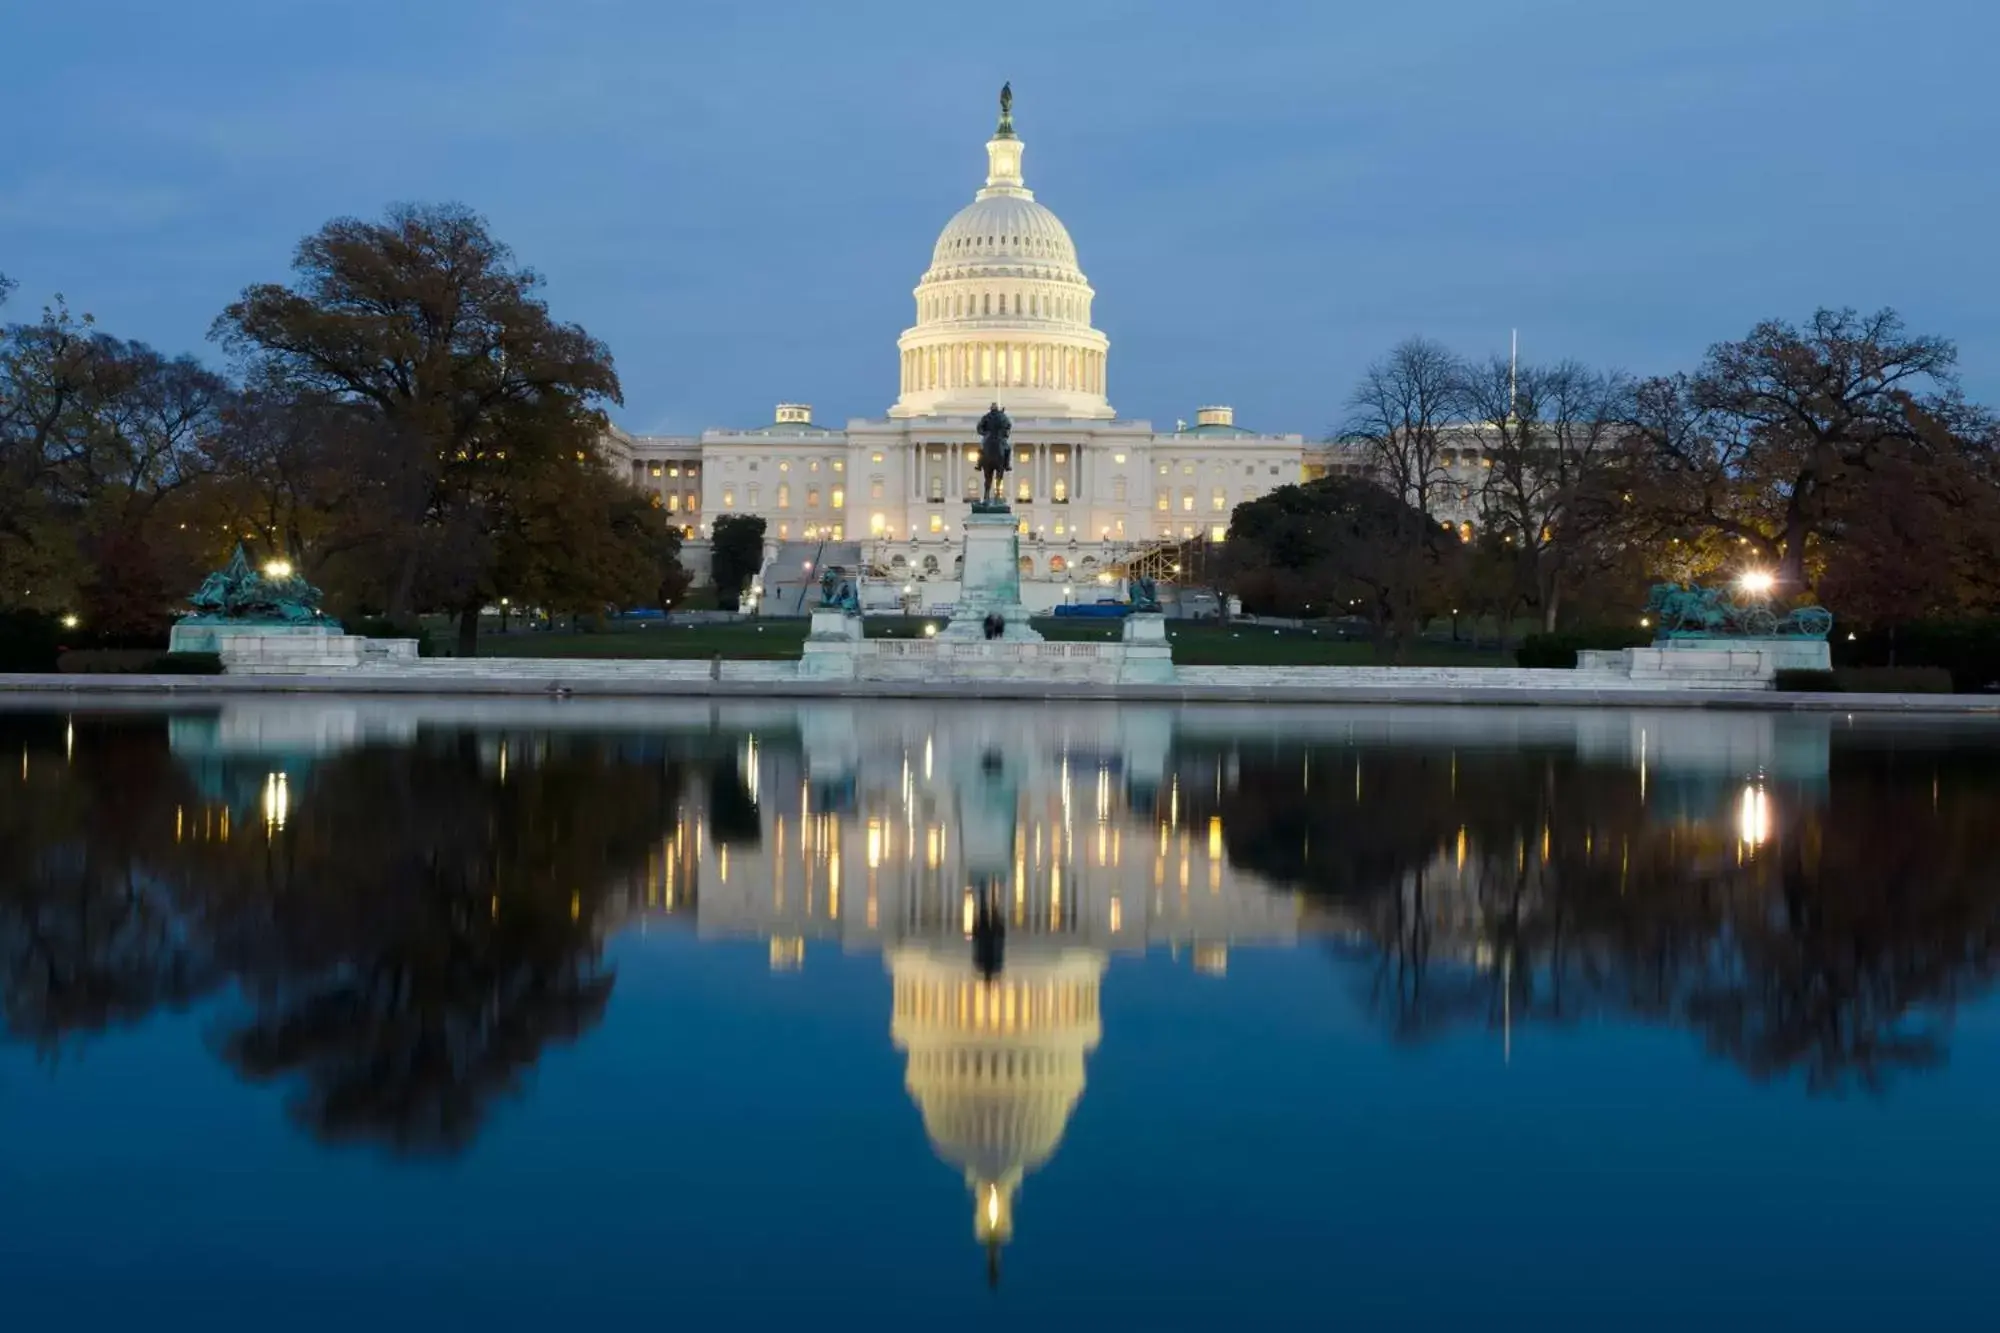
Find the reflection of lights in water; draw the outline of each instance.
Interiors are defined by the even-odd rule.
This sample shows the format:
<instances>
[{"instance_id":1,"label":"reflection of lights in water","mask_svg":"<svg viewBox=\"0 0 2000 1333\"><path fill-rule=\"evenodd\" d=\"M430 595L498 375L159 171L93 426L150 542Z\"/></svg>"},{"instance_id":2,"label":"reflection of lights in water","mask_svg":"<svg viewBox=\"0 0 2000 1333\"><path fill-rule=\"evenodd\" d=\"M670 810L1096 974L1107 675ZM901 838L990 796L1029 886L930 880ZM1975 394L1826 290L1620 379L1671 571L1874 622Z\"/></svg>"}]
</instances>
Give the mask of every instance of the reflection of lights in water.
<instances>
[{"instance_id":1,"label":"reflection of lights in water","mask_svg":"<svg viewBox=\"0 0 2000 1333\"><path fill-rule=\"evenodd\" d=\"M986 1219L989 1227L997 1227L999 1222L1001 1210L1001 1201L998 1186L989 1185L987 1194L986 1207Z\"/></svg>"},{"instance_id":2,"label":"reflection of lights in water","mask_svg":"<svg viewBox=\"0 0 2000 1333\"><path fill-rule=\"evenodd\" d=\"M750 800L754 802L758 800L759 790L759 751L754 734L747 738L742 759L745 786Z\"/></svg>"},{"instance_id":3,"label":"reflection of lights in water","mask_svg":"<svg viewBox=\"0 0 2000 1333\"><path fill-rule=\"evenodd\" d=\"M867 865L871 869L879 868L882 859L883 845L883 827L880 820L870 820L867 831L866 854Z\"/></svg>"},{"instance_id":4,"label":"reflection of lights in water","mask_svg":"<svg viewBox=\"0 0 2000 1333\"><path fill-rule=\"evenodd\" d=\"M963 895L962 926L964 935L969 938L973 933L975 921L975 904L973 892L968 888Z\"/></svg>"},{"instance_id":5,"label":"reflection of lights in water","mask_svg":"<svg viewBox=\"0 0 2000 1333\"><path fill-rule=\"evenodd\" d=\"M1739 806L1739 841L1750 846L1759 846L1769 840L1771 828L1769 797L1761 786L1750 784L1743 789Z\"/></svg>"},{"instance_id":6,"label":"reflection of lights in water","mask_svg":"<svg viewBox=\"0 0 2000 1333\"><path fill-rule=\"evenodd\" d=\"M1211 860L1221 859L1223 849L1222 832L1222 820L1220 815L1211 815L1208 827L1207 854Z\"/></svg>"},{"instance_id":7,"label":"reflection of lights in water","mask_svg":"<svg viewBox=\"0 0 2000 1333\"><path fill-rule=\"evenodd\" d=\"M281 772L268 773L262 796L262 810L269 831L283 830L289 813L289 792L287 775Z\"/></svg>"}]
</instances>

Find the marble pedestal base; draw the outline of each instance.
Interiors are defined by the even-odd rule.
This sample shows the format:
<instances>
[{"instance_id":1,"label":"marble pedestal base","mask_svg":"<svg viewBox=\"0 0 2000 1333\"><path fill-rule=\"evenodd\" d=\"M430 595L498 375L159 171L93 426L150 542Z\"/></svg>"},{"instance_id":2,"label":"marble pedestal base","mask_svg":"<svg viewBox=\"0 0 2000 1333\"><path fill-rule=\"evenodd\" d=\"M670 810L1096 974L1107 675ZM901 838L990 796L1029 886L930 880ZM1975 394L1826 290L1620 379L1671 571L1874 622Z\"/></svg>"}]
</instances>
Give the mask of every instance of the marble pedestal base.
<instances>
[{"instance_id":1,"label":"marble pedestal base","mask_svg":"<svg viewBox=\"0 0 2000 1333\"><path fill-rule=\"evenodd\" d=\"M997 613L1006 624L999 641L1011 643L1041 642L1041 636L1030 628L1028 611L1022 604L1020 591L1018 519L1009 512L989 513L974 511L967 516L964 528L964 550L960 593L954 614L938 638L950 642L986 641L985 621L988 615Z\"/></svg>"},{"instance_id":2,"label":"marble pedestal base","mask_svg":"<svg viewBox=\"0 0 2000 1333\"><path fill-rule=\"evenodd\" d=\"M309 674L374 665L412 665L420 658L416 639L375 639L345 634L337 622L326 620L302 624L246 622L204 622L192 619L177 623L170 632L170 652L213 652L220 656L226 674Z\"/></svg>"},{"instance_id":3,"label":"marble pedestal base","mask_svg":"<svg viewBox=\"0 0 2000 1333\"><path fill-rule=\"evenodd\" d=\"M1830 670L1830 648L1825 640L1796 638L1732 639L1664 639L1647 648L1579 651L1577 672L1618 676L1628 681L1670 688L1677 686L1700 688L1726 685L1747 689L1770 688L1778 671L1791 669Z\"/></svg>"}]
</instances>

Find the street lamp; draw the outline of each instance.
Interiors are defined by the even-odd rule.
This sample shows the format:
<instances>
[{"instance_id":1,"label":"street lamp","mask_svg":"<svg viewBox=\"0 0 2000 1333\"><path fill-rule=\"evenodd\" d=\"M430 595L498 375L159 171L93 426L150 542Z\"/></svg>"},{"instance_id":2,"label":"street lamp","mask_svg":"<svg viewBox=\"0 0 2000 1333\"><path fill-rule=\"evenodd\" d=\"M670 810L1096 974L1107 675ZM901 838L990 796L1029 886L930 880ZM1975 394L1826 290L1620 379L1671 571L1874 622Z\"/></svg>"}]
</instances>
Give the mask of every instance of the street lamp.
<instances>
[{"instance_id":1,"label":"street lamp","mask_svg":"<svg viewBox=\"0 0 2000 1333\"><path fill-rule=\"evenodd\" d=\"M1751 570L1741 575L1738 580L1738 589L1753 597L1764 597L1769 595L1775 586L1776 579L1769 571Z\"/></svg>"},{"instance_id":2,"label":"street lamp","mask_svg":"<svg viewBox=\"0 0 2000 1333\"><path fill-rule=\"evenodd\" d=\"M80 622L79 617L74 614L67 614L62 617L61 622L62 627L66 630L74 630L79 627Z\"/></svg>"},{"instance_id":3,"label":"street lamp","mask_svg":"<svg viewBox=\"0 0 2000 1333\"><path fill-rule=\"evenodd\" d=\"M263 572L267 578L276 581L288 580L293 575L293 567L289 561L282 559L274 559L265 565Z\"/></svg>"}]
</instances>

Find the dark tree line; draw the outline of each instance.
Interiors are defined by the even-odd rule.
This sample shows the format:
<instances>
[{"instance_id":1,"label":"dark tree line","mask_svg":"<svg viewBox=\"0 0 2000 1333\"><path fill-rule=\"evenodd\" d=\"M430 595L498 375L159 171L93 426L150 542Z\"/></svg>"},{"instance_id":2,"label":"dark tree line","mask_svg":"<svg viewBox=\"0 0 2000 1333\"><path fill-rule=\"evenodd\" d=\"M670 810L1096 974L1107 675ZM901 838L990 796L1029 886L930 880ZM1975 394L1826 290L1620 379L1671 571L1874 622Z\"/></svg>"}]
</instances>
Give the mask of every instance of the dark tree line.
<instances>
[{"instance_id":1,"label":"dark tree line","mask_svg":"<svg viewBox=\"0 0 2000 1333\"><path fill-rule=\"evenodd\" d=\"M335 613L407 617L443 610L458 616L461 652L473 650L479 608L500 598L567 613L671 601L685 586L676 527L602 465L603 407L620 399L610 352L581 328L555 320L541 296L541 281L463 207L404 207L375 222L339 218L299 244L290 285L255 284L222 312L211 335L230 356L232 375L108 336L55 301L36 321L8 326L0 337L0 606L76 615L97 632L161 634L199 578L242 542L258 561L284 559L326 590Z\"/></svg>"},{"instance_id":2,"label":"dark tree line","mask_svg":"<svg viewBox=\"0 0 2000 1333\"><path fill-rule=\"evenodd\" d=\"M1639 380L1569 362L1519 365L1506 356L1470 361L1422 338L1405 342L1367 369L1353 393L1336 457L1346 472L1243 505L1232 522L1227 575L1249 609L1291 614L1347 608L1367 614L1399 646L1426 620L1459 608L1506 622L1529 610L1551 631L1563 623L1630 622L1648 581L1724 580L1753 568L1773 575L1783 601L1821 600L1860 624L2000 613L2000 428L1992 413L1964 399L1950 342L1908 332L1893 312L1818 311L1803 327L1769 320L1738 341L1715 344L1695 371Z\"/></svg>"}]
</instances>

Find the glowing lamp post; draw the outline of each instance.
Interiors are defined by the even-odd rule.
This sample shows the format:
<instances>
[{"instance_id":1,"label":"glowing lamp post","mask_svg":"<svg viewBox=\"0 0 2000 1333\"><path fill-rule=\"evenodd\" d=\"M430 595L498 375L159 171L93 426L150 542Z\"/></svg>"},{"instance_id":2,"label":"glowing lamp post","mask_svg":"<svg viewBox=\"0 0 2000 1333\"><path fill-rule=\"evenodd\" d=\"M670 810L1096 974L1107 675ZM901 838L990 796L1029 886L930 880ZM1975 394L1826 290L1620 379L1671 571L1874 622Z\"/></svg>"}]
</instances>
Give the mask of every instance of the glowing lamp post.
<instances>
[{"instance_id":1,"label":"glowing lamp post","mask_svg":"<svg viewBox=\"0 0 2000 1333\"><path fill-rule=\"evenodd\" d=\"M1740 591L1751 597L1760 599L1768 597L1775 588L1776 579L1769 571L1751 570L1740 576L1737 585Z\"/></svg>"}]
</instances>

